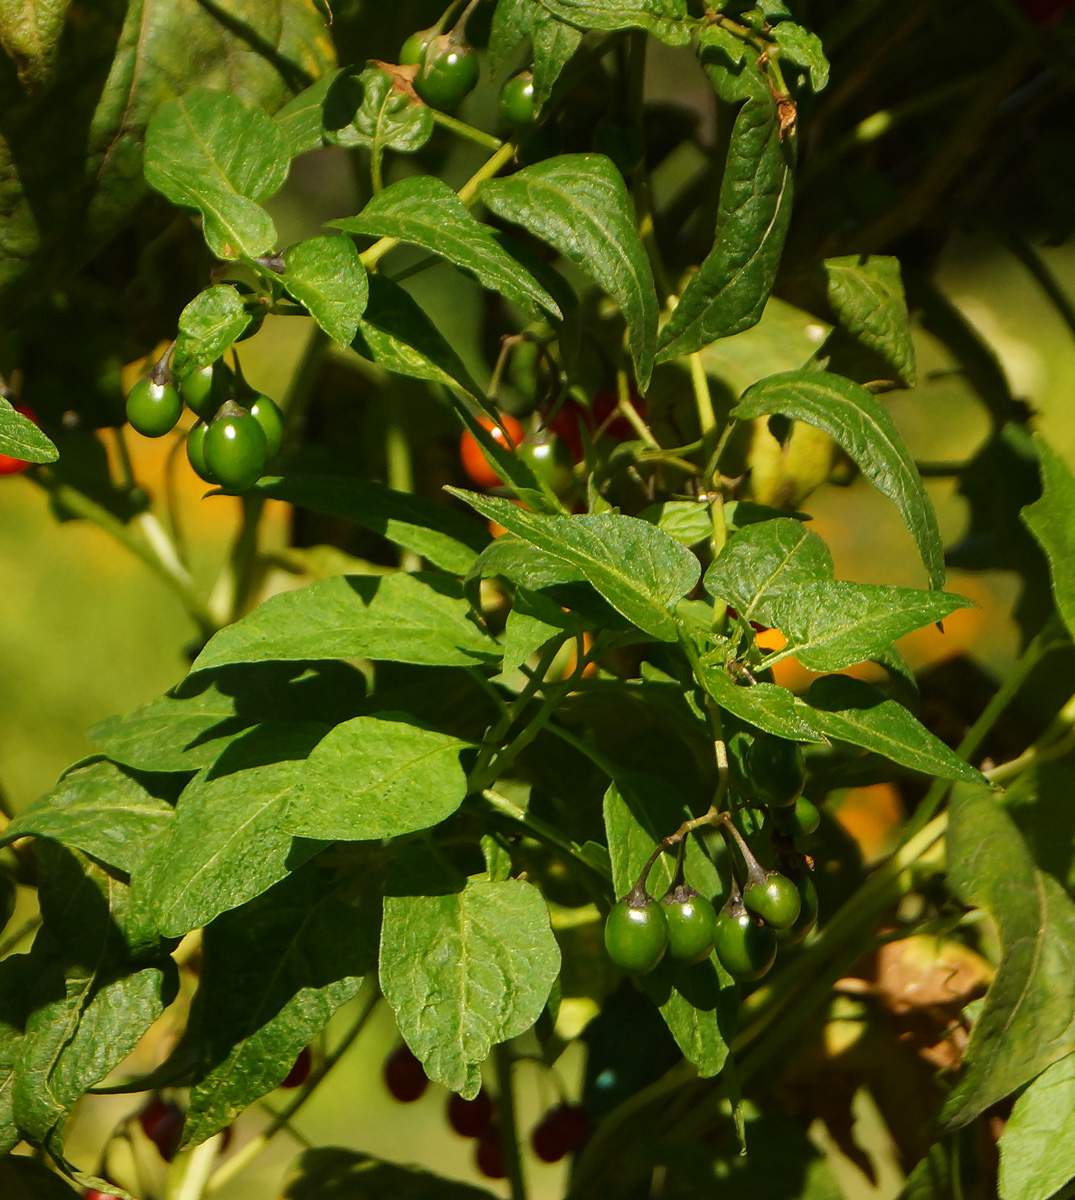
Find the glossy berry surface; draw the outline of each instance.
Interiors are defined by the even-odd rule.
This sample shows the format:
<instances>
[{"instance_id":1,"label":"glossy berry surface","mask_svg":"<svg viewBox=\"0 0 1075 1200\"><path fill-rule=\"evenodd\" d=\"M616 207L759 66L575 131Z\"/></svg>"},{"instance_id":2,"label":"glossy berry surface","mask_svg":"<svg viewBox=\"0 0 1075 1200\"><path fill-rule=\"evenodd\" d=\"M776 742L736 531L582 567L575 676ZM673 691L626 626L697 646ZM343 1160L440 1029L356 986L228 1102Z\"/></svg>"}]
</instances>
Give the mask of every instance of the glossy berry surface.
<instances>
[{"instance_id":1,"label":"glossy berry surface","mask_svg":"<svg viewBox=\"0 0 1075 1200\"><path fill-rule=\"evenodd\" d=\"M487 1177L493 1179L501 1179L506 1178L502 1148L499 1135L495 1127L490 1125L480 1137L477 1143L475 1154L475 1162L480 1172Z\"/></svg>"},{"instance_id":2,"label":"glossy berry surface","mask_svg":"<svg viewBox=\"0 0 1075 1200\"><path fill-rule=\"evenodd\" d=\"M554 1163L582 1148L590 1134L590 1124L585 1112L580 1107L564 1103L549 1111L533 1130L531 1136L531 1145L536 1157L547 1163Z\"/></svg>"},{"instance_id":3,"label":"glossy berry surface","mask_svg":"<svg viewBox=\"0 0 1075 1200\"><path fill-rule=\"evenodd\" d=\"M793 879L800 898L800 910L798 918L791 927L778 931L778 941L783 944L795 944L803 940L816 925L818 916L818 898L816 888L810 876L805 873Z\"/></svg>"},{"instance_id":4,"label":"glossy berry surface","mask_svg":"<svg viewBox=\"0 0 1075 1200\"><path fill-rule=\"evenodd\" d=\"M731 909L725 908L718 914L715 931L715 949L721 963L732 977L741 981L757 980L766 974L775 959L776 951L776 937L775 932L739 905Z\"/></svg>"},{"instance_id":5,"label":"glossy berry surface","mask_svg":"<svg viewBox=\"0 0 1075 1200\"><path fill-rule=\"evenodd\" d=\"M431 40L422 53L418 71L413 82L414 89L424 102L438 109L451 109L456 107L474 87L479 77L479 65L477 57L470 47L453 39L450 35L442 35Z\"/></svg>"},{"instance_id":6,"label":"glossy berry surface","mask_svg":"<svg viewBox=\"0 0 1075 1200\"><path fill-rule=\"evenodd\" d=\"M668 927L668 951L671 958L680 962L695 963L707 958L713 949L716 913L712 903L689 887L681 886L661 899Z\"/></svg>"},{"instance_id":7,"label":"glossy berry surface","mask_svg":"<svg viewBox=\"0 0 1075 1200\"><path fill-rule=\"evenodd\" d=\"M182 403L177 388L171 383L159 383L147 376L134 384L127 396L126 409L128 420L136 431L146 437L160 437L172 431L182 412Z\"/></svg>"},{"instance_id":8,"label":"glossy berry surface","mask_svg":"<svg viewBox=\"0 0 1075 1200\"><path fill-rule=\"evenodd\" d=\"M261 475L267 458L267 445L265 436L257 420L246 410L234 405L226 405L209 426L204 438L204 455L206 467L219 482L221 486L233 491L242 491L253 485Z\"/></svg>"},{"instance_id":9,"label":"glossy berry surface","mask_svg":"<svg viewBox=\"0 0 1075 1200\"><path fill-rule=\"evenodd\" d=\"M288 1074L278 1086L287 1089L298 1088L306 1082L310 1075L313 1062L313 1055L309 1047L304 1047L300 1052Z\"/></svg>"},{"instance_id":10,"label":"glossy berry surface","mask_svg":"<svg viewBox=\"0 0 1075 1200\"><path fill-rule=\"evenodd\" d=\"M81 1195L84 1200L116 1200L115 1196L111 1193L102 1192L96 1189L89 1188L82 1191Z\"/></svg>"},{"instance_id":11,"label":"glossy berry surface","mask_svg":"<svg viewBox=\"0 0 1075 1200\"><path fill-rule=\"evenodd\" d=\"M752 745L748 757L749 783L755 796L764 803L776 807L787 807L793 805L801 793L805 783L805 764L802 748L798 743L775 737L758 737Z\"/></svg>"},{"instance_id":12,"label":"glossy berry surface","mask_svg":"<svg viewBox=\"0 0 1075 1200\"><path fill-rule=\"evenodd\" d=\"M259 395L249 407L250 412L260 426L265 436L267 448L267 461L271 461L279 452L282 444L284 430L282 413L273 400L266 395Z\"/></svg>"},{"instance_id":13,"label":"glossy berry surface","mask_svg":"<svg viewBox=\"0 0 1075 1200\"><path fill-rule=\"evenodd\" d=\"M13 475L23 472L32 464L27 461L0 453L0 476ZM15 410L35 423L39 424L36 416L32 410L25 406L15 406Z\"/></svg>"},{"instance_id":14,"label":"glossy berry surface","mask_svg":"<svg viewBox=\"0 0 1075 1200\"><path fill-rule=\"evenodd\" d=\"M564 441L555 435L543 434L532 440L525 441L518 447L518 454L531 468L536 476L557 495L562 495L571 489L575 481L571 452Z\"/></svg>"},{"instance_id":15,"label":"glossy berry surface","mask_svg":"<svg viewBox=\"0 0 1075 1200\"><path fill-rule=\"evenodd\" d=\"M191 466L199 477L208 483L215 485L219 482L209 469L205 461L204 442L209 427L204 421L200 421L191 428L187 436L187 456Z\"/></svg>"},{"instance_id":16,"label":"glossy berry surface","mask_svg":"<svg viewBox=\"0 0 1075 1200\"><path fill-rule=\"evenodd\" d=\"M668 925L662 905L648 897L646 903L636 903L633 896L621 899L613 907L606 921L604 933L606 949L611 960L622 969L634 974L644 974L656 967L668 946Z\"/></svg>"},{"instance_id":17,"label":"glossy berry surface","mask_svg":"<svg viewBox=\"0 0 1075 1200\"><path fill-rule=\"evenodd\" d=\"M207 367L196 367L180 380L179 388L182 399L191 410L204 419L209 419L215 410L216 402L214 395L214 366Z\"/></svg>"},{"instance_id":18,"label":"glossy berry surface","mask_svg":"<svg viewBox=\"0 0 1075 1200\"><path fill-rule=\"evenodd\" d=\"M454 1131L462 1137L479 1138L491 1125L493 1117L493 1105L488 1093L483 1088L474 1099L468 1101L454 1092L449 1098L447 1108L448 1121Z\"/></svg>"},{"instance_id":19,"label":"glossy berry surface","mask_svg":"<svg viewBox=\"0 0 1075 1200\"><path fill-rule=\"evenodd\" d=\"M181 1140L184 1121L184 1113L174 1101L166 1101L155 1095L138 1114L138 1119L144 1133L153 1142L161 1156L167 1162L171 1162L174 1158Z\"/></svg>"},{"instance_id":20,"label":"glossy berry surface","mask_svg":"<svg viewBox=\"0 0 1075 1200\"><path fill-rule=\"evenodd\" d=\"M810 800L800 796L792 807L774 810L772 815L775 828L782 836L793 837L807 836L816 831L820 823L820 811Z\"/></svg>"},{"instance_id":21,"label":"glossy berry surface","mask_svg":"<svg viewBox=\"0 0 1075 1200\"><path fill-rule=\"evenodd\" d=\"M746 888L743 897L745 907L760 917L775 929L784 929L792 927L799 917L801 902L798 890L794 882L786 876L774 872L769 874L763 883L754 884Z\"/></svg>"},{"instance_id":22,"label":"glossy berry surface","mask_svg":"<svg viewBox=\"0 0 1075 1200\"><path fill-rule=\"evenodd\" d=\"M482 487L495 487L502 483L501 478L485 458L476 440L469 430L465 430L461 436L459 449L461 461L465 472L472 481ZM480 417L479 422L491 435L496 442L506 449L513 449L521 443L524 435L522 427L516 419L508 414L500 414L503 429L487 416Z\"/></svg>"},{"instance_id":23,"label":"glossy berry surface","mask_svg":"<svg viewBox=\"0 0 1075 1200\"><path fill-rule=\"evenodd\" d=\"M408 66L420 64L428 41L431 40L431 30L422 30L411 34L402 44L399 54L399 64Z\"/></svg>"},{"instance_id":24,"label":"glossy berry surface","mask_svg":"<svg viewBox=\"0 0 1075 1200\"><path fill-rule=\"evenodd\" d=\"M536 111L533 74L527 70L518 73L507 80L503 86L499 99L499 111L503 119L513 126L522 127L530 124L535 120Z\"/></svg>"},{"instance_id":25,"label":"glossy berry surface","mask_svg":"<svg viewBox=\"0 0 1075 1200\"><path fill-rule=\"evenodd\" d=\"M384 1061L383 1076L387 1089L396 1100L405 1103L417 1101L427 1090L428 1079L420 1062L405 1045L401 1045Z\"/></svg>"}]
</instances>

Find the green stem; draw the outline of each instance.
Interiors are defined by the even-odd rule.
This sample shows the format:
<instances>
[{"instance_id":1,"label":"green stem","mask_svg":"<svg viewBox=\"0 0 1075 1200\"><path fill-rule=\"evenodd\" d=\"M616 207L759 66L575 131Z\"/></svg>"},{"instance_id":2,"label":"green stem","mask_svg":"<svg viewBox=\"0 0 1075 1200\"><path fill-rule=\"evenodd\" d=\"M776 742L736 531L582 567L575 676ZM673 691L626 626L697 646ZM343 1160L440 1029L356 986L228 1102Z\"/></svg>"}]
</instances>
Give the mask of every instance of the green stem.
<instances>
[{"instance_id":1,"label":"green stem","mask_svg":"<svg viewBox=\"0 0 1075 1200\"><path fill-rule=\"evenodd\" d=\"M656 451L663 449L637 410L630 397L629 383L626 372L622 370L617 370L618 406L619 411L629 422L639 438Z\"/></svg>"},{"instance_id":2,"label":"green stem","mask_svg":"<svg viewBox=\"0 0 1075 1200\"><path fill-rule=\"evenodd\" d=\"M497 1077L498 1092L496 1117L506 1173L509 1183L511 1200L526 1200L527 1192L523 1175L516 1118L512 1072L513 1056L508 1043L500 1043L494 1047L493 1054Z\"/></svg>"},{"instance_id":3,"label":"green stem","mask_svg":"<svg viewBox=\"0 0 1075 1200\"><path fill-rule=\"evenodd\" d=\"M437 109L431 109L434 123L487 149L495 151L500 149L503 144L502 140L443 112Z\"/></svg>"},{"instance_id":4,"label":"green stem","mask_svg":"<svg viewBox=\"0 0 1075 1200\"><path fill-rule=\"evenodd\" d=\"M397 395L388 402L385 443L388 484L391 489L408 495L413 493L414 485L411 451L403 418L401 398ZM419 570L421 566L421 556L411 549L403 549L400 554L399 565L401 570L411 572Z\"/></svg>"}]
</instances>

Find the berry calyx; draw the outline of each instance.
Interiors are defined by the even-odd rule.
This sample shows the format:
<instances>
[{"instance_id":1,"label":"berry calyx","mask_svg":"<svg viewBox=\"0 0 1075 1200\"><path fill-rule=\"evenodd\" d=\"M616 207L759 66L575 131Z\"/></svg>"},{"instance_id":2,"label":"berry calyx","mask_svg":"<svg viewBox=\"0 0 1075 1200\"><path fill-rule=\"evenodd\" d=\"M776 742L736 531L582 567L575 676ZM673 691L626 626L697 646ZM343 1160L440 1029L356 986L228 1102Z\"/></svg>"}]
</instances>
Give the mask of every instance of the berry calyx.
<instances>
[{"instance_id":1,"label":"berry calyx","mask_svg":"<svg viewBox=\"0 0 1075 1200\"><path fill-rule=\"evenodd\" d=\"M606 921L604 935L606 948L611 960L622 969L633 974L644 974L654 969L662 957L668 944L668 927L664 907L647 894L641 886L637 886L613 906Z\"/></svg>"},{"instance_id":2,"label":"berry calyx","mask_svg":"<svg viewBox=\"0 0 1075 1200\"><path fill-rule=\"evenodd\" d=\"M588 1138L590 1131L589 1121L583 1109L574 1105L563 1103L547 1113L531 1133L531 1146L537 1158L548 1163L554 1163L582 1148Z\"/></svg>"},{"instance_id":3,"label":"berry calyx","mask_svg":"<svg viewBox=\"0 0 1075 1200\"><path fill-rule=\"evenodd\" d=\"M461 436L459 449L461 461L465 472L474 483L486 488L499 486L502 482L501 477L485 458L477 441L468 429ZM524 433L522 426L515 418L502 412L499 425L487 416L478 417L479 423L490 433L494 440L507 450L513 450L523 441Z\"/></svg>"},{"instance_id":4,"label":"berry calyx","mask_svg":"<svg viewBox=\"0 0 1075 1200\"><path fill-rule=\"evenodd\" d=\"M448 1121L454 1131L462 1137L478 1138L490 1127L493 1117L493 1105L488 1093L483 1088L474 1099L468 1100L454 1093L449 1098L447 1108Z\"/></svg>"},{"instance_id":5,"label":"berry calyx","mask_svg":"<svg viewBox=\"0 0 1075 1200\"><path fill-rule=\"evenodd\" d=\"M126 404L127 417L133 428L143 436L156 438L165 435L174 428L182 412L182 402L175 386L168 380L157 380L152 373L135 383L128 394Z\"/></svg>"},{"instance_id":6,"label":"berry calyx","mask_svg":"<svg viewBox=\"0 0 1075 1200\"><path fill-rule=\"evenodd\" d=\"M710 901L685 884L681 884L662 898L662 905L666 919L668 935L668 951L671 958L684 963L695 963L704 960L712 952L716 919L716 912Z\"/></svg>"},{"instance_id":7,"label":"berry calyx","mask_svg":"<svg viewBox=\"0 0 1075 1200\"><path fill-rule=\"evenodd\" d=\"M391 1095L399 1102L408 1103L417 1101L426 1091L428 1084L428 1079L420 1062L406 1045L400 1045L385 1061L383 1071L384 1082Z\"/></svg>"},{"instance_id":8,"label":"berry calyx","mask_svg":"<svg viewBox=\"0 0 1075 1200\"><path fill-rule=\"evenodd\" d=\"M165 1101L161 1096L155 1094L138 1114L138 1121L144 1133L153 1142L164 1161L171 1163L180 1145L185 1117L182 1109L172 1100Z\"/></svg>"},{"instance_id":9,"label":"berry calyx","mask_svg":"<svg viewBox=\"0 0 1075 1200\"><path fill-rule=\"evenodd\" d=\"M774 826L780 835L791 838L806 836L816 831L820 823L820 813L816 805L801 795L790 808L776 809L772 814Z\"/></svg>"},{"instance_id":10,"label":"berry calyx","mask_svg":"<svg viewBox=\"0 0 1075 1200\"><path fill-rule=\"evenodd\" d=\"M754 981L765 975L773 963L776 953L776 933L746 910L740 901L722 909L717 918L715 929L715 950L722 965L733 978L742 981Z\"/></svg>"},{"instance_id":11,"label":"berry calyx","mask_svg":"<svg viewBox=\"0 0 1075 1200\"><path fill-rule=\"evenodd\" d=\"M801 745L778 737L758 736L751 746L748 755L748 765L749 784L754 794L761 802L774 807L789 807L794 804L805 786L805 762Z\"/></svg>"},{"instance_id":12,"label":"berry calyx","mask_svg":"<svg viewBox=\"0 0 1075 1200\"><path fill-rule=\"evenodd\" d=\"M506 1178L502 1148L499 1134L495 1126L490 1125L482 1134L478 1140L475 1153L475 1162L480 1172L488 1178L495 1179L501 1179Z\"/></svg>"},{"instance_id":13,"label":"berry calyx","mask_svg":"<svg viewBox=\"0 0 1075 1200\"><path fill-rule=\"evenodd\" d=\"M776 929L790 929L798 919L801 907L801 899L794 881L777 872L769 872L761 882L748 884L742 896L745 907Z\"/></svg>"},{"instance_id":14,"label":"berry calyx","mask_svg":"<svg viewBox=\"0 0 1075 1200\"><path fill-rule=\"evenodd\" d=\"M536 115L536 107L534 95L534 80L532 71L525 70L509 78L502 87L498 104L500 114L505 121L517 127L523 127L533 123Z\"/></svg>"},{"instance_id":15,"label":"berry calyx","mask_svg":"<svg viewBox=\"0 0 1075 1200\"><path fill-rule=\"evenodd\" d=\"M221 486L231 491L243 491L253 485L261 475L267 458L267 444L265 435L259 423L247 409L229 400L221 409L205 433L203 447L206 467L217 479Z\"/></svg>"},{"instance_id":16,"label":"berry calyx","mask_svg":"<svg viewBox=\"0 0 1075 1200\"><path fill-rule=\"evenodd\" d=\"M32 464L28 461L20 459L0 453L0 476L14 475L22 472L29 468ZM36 425L40 424L34 412L28 406L15 406L15 411L26 417Z\"/></svg>"},{"instance_id":17,"label":"berry calyx","mask_svg":"<svg viewBox=\"0 0 1075 1200\"><path fill-rule=\"evenodd\" d=\"M278 1086L285 1089L291 1089L300 1087L306 1082L310 1075L313 1063L313 1057L311 1049L307 1046L301 1050L289 1072Z\"/></svg>"}]
</instances>

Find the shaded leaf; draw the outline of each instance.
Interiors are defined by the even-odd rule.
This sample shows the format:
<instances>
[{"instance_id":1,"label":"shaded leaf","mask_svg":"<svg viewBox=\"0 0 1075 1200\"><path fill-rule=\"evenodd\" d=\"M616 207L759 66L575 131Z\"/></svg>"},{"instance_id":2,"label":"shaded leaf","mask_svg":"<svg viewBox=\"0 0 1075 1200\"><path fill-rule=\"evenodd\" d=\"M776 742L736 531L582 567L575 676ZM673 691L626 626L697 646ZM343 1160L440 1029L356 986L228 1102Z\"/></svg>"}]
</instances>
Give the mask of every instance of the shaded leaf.
<instances>
[{"instance_id":1,"label":"shaded leaf","mask_svg":"<svg viewBox=\"0 0 1075 1200\"><path fill-rule=\"evenodd\" d=\"M308 239L289 248L285 255L285 268L282 278L287 291L305 306L321 328L342 348L353 340L357 332L360 319L368 301L369 289L366 273L354 244L346 237L320 236Z\"/></svg>"},{"instance_id":2,"label":"shaded leaf","mask_svg":"<svg viewBox=\"0 0 1075 1200\"><path fill-rule=\"evenodd\" d=\"M427 142L434 128L432 112L407 92L396 87L393 78L379 67L370 66L358 73L344 71L337 75L327 90L323 107L324 140L340 146L366 146L376 155L386 150L408 153L416 151Z\"/></svg>"},{"instance_id":3,"label":"shaded leaf","mask_svg":"<svg viewBox=\"0 0 1075 1200\"><path fill-rule=\"evenodd\" d=\"M653 365L657 316L657 299L648 259L638 234L633 207L623 179L610 160L601 154L561 155L522 169L508 178L487 181L480 188L480 197L495 215L523 226L540 239L546 241L595 281L621 308L628 324L630 349L641 389L647 388Z\"/></svg>"},{"instance_id":4,"label":"shaded leaf","mask_svg":"<svg viewBox=\"0 0 1075 1200\"><path fill-rule=\"evenodd\" d=\"M932 588L943 587L945 575L943 552L935 511L904 443L888 411L865 389L839 375L803 370L774 375L749 388L731 414L741 420L775 413L807 422L829 434L843 447L870 481L896 505L915 540L928 572Z\"/></svg>"},{"instance_id":5,"label":"shaded leaf","mask_svg":"<svg viewBox=\"0 0 1075 1200\"><path fill-rule=\"evenodd\" d=\"M1059 613L1069 633L1075 636L1075 526L1075 477L1067 464L1039 433L1033 439L1039 457L1043 491L1042 497L1022 510L1021 517L1048 558L1054 596Z\"/></svg>"},{"instance_id":6,"label":"shaded leaf","mask_svg":"<svg viewBox=\"0 0 1075 1200\"><path fill-rule=\"evenodd\" d=\"M1069 1054L1046 1069L1018 1099L1005 1126L999 1142L1000 1158L998 1187L1001 1200L1047 1200L1075 1178L1075 1054Z\"/></svg>"},{"instance_id":7,"label":"shaded leaf","mask_svg":"<svg viewBox=\"0 0 1075 1200\"><path fill-rule=\"evenodd\" d=\"M283 1194L285 1200L380 1200L390 1196L394 1200L484 1200L490 1194L486 1189L473 1187L414 1167L405 1167L378 1161L366 1155L338 1148L315 1148L302 1153L295 1169L296 1173Z\"/></svg>"},{"instance_id":8,"label":"shaded leaf","mask_svg":"<svg viewBox=\"0 0 1075 1200\"><path fill-rule=\"evenodd\" d=\"M147 130L144 169L147 182L177 205L198 210L202 215L206 240L212 252L219 258L257 257L274 248L277 230L267 212L257 203L276 193L287 177L290 156L282 132L266 114L226 92L197 89L181 97L165 101L156 110Z\"/></svg>"},{"instance_id":9,"label":"shaded leaf","mask_svg":"<svg viewBox=\"0 0 1075 1200\"><path fill-rule=\"evenodd\" d=\"M14 1118L13 1094L16 1068L25 1024L30 1011L31 991L40 965L27 954L13 954L0 961L0 1162L22 1137Z\"/></svg>"},{"instance_id":10,"label":"shaded leaf","mask_svg":"<svg viewBox=\"0 0 1075 1200\"><path fill-rule=\"evenodd\" d=\"M542 4L556 16L583 29L606 30L641 29L651 33L666 44L676 46L685 45L690 39L686 0L541 0Z\"/></svg>"},{"instance_id":11,"label":"shaded leaf","mask_svg":"<svg viewBox=\"0 0 1075 1200\"><path fill-rule=\"evenodd\" d=\"M780 51L781 61L789 61L809 72L811 91L817 94L826 87L829 79L829 64L820 38L792 21L782 21L774 26L772 35Z\"/></svg>"},{"instance_id":12,"label":"shaded leaf","mask_svg":"<svg viewBox=\"0 0 1075 1200\"><path fill-rule=\"evenodd\" d=\"M324 144L322 110L325 99L329 89L340 72L334 71L325 75L292 99L277 111L274 118L284 136L291 157L320 148Z\"/></svg>"},{"instance_id":13,"label":"shaded leaf","mask_svg":"<svg viewBox=\"0 0 1075 1200\"><path fill-rule=\"evenodd\" d=\"M8 1200L72 1200L79 1195L63 1178L35 1159L20 1155L0 1158L0 1193Z\"/></svg>"},{"instance_id":14,"label":"shaded leaf","mask_svg":"<svg viewBox=\"0 0 1075 1200\"><path fill-rule=\"evenodd\" d=\"M453 190L444 182L432 176L415 176L395 182L374 195L358 215L329 223L349 233L392 237L426 248L473 274L483 286L498 292L517 305L538 316L543 308L558 317L562 314L555 301L524 267L503 249L488 226L475 219Z\"/></svg>"},{"instance_id":15,"label":"shaded leaf","mask_svg":"<svg viewBox=\"0 0 1075 1200\"><path fill-rule=\"evenodd\" d=\"M825 737L810 722L810 716L792 693L779 685L767 683L746 686L738 684L730 677L723 661L708 663L703 659L702 672L699 681L706 691L721 707L752 726L788 740L806 742L825 742Z\"/></svg>"},{"instance_id":16,"label":"shaded leaf","mask_svg":"<svg viewBox=\"0 0 1075 1200\"><path fill-rule=\"evenodd\" d=\"M893 373L894 380L908 387L916 386L915 354L898 258L873 255L852 255L823 260L821 267L825 280L827 298L833 314L843 328L860 344L877 355Z\"/></svg>"}]
</instances>

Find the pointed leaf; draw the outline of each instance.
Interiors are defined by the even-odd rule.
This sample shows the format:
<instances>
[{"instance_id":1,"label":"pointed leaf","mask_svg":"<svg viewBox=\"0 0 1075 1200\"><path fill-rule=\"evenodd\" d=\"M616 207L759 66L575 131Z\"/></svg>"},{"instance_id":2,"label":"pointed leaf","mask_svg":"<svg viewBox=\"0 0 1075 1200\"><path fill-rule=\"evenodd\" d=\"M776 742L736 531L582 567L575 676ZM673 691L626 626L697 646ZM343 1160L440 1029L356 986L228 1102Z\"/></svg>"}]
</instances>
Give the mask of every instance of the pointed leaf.
<instances>
[{"instance_id":1,"label":"pointed leaf","mask_svg":"<svg viewBox=\"0 0 1075 1200\"><path fill-rule=\"evenodd\" d=\"M16 410L4 396L0 395L0 454L34 463L54 462L59 457L56 447L34 422Z\"/></svg>"},{"instance_id":2,"label":"pointed leaf","mask_svg":"<svg viewBox=\"0 0 1075 1200\"><path fill-rule=\"evenodd\" d=\"M779 48L781 60L791 62L807 71L809 75L811 89L816 95L826 87L829 79L829 63L825 55L821 39L793 21L782 21L774 26L773 36Z\"/></svg>"},{"instance_id":3,"label":"pointed leaf","mask_svg":"<svg viewBox=\"0 0 1075 1200\"><path fill-rule=\"evenodd\" d=\"M250 108L229 92L196 89L181 97L164 101L155 112L147 130L144 167L147 182L177 205L198 210L203 216L205 240L218 258L257 257L274 248L276 229L268 213L256 203L273 195L284 184L289 168L288 148L280 129L262 110Z\"/></svg>"},{"instance_id":4,"label":"pointed leaf","mask_svg":"<svg viewBox=\"0 0 1075 1200\"><path fill-rule=\"evenodd\" d=\"M461 890L433 891L428 864L417 870L402 870L385 898L380 957L380 983L406 1042L422 1062L428 1077L472 1099L481 1087L480 1067L494 1045L525 1033L539 1017L560 967L560 952L550 927L544 898L533 885L519 880L494 882L471 878Z\"/></svg>"},{"instance_id":5,"label":"pointed leaf","mask_svg":"<svg viewBox=\"0 0 1075 1200\"><path fill-rule=\"evenodd\" d=\"M391 237L428 249L473 274L481 284L537 316L544 309L558 317L562 314L555 301L521 265L501 247L490 228L474 218L453 190L443 181L431 176L414 176L392 184L373 196L357 216L329 223L349 233Z\"/></svg>"},{"instance_id":6,"label":"pointed leaf","mask_svg":"<svg viewBox=\"0 0 1075 1200\"><path fill-rule=\"evenodd\" d=\"M1065 461L1040 434L1035 434L1034 444L1039 456L1043 493L1040 499L1022 509L1021 517L1048 558L1054 598L1058 611L1069 633L1075 636L1075 526L1075 476Z\"/></svg>"},{"instance_id":7,"label":"pointed leaf","mask_svg":"<svg viewBox=\"0 0 1075 1200\"><path fill-rule=\"evenodd\" d=\"M960 1080L947 1097L941 1116L949 1128L962 1126L1075 1050L1075 974L1071 966L1075 953L1075 904L1053 878L1037 870L1013 821L985 789L956 788L949 811L947 858L950 884L964 904L986 910L996 924L1001 942L1001 963L970 1036Z\"/></svg>"},{"instance_id":8,"label":"pointed leaf","mask_svg":"<svg viewBox=\"0 0 1075 1200\"><path fill-rule=\"evenodd\" d=\"M690 39L691 28L688 19L686 0L539 0L555 16L582 29L606 30L641 29L651 33L667 45L684 46Z\"/></svg>"},{"instance_id":9,"label":"pointed leaf","mask_svg":"<svg viewBox=\"0 0 1075 1200\"><path fill-rule=\"evenodd\" d=\"M282 827L293 834L330 840L372 840L398 836L435 826L458 809L467 792L466 775L458 759L466 744L455 738L396 719L361 716L336 726L311 753L301 778L290 799Z\"/></svg>"},{"instance_id":10,"label":"pointed leaf","mask_svg":"<svg viewBox=\"0 0 1075 1200\"><path fill-rule=\"evenodd\" d=\"M579 569L598 592L620 613L650 635L664 641L676 640L679 630L670 608L693 588L701 571L697 559L684 547L650 523L626 516L608 514L556 517L530 513L504 500L454 489L448 489L476 509L541 550Z\"/></svg>"},{"instance_id":11,"label":"pointed leaf","mask_svg":"<svg viewBox=\"0 0 1075 1200\"><path fill-rule=\"evenodd\" d=\"M346 237L320 236L308 239L289 248L285 255L284 285L292 296L305 306L321 328L342 348L348 345L355 337L368 300L369 290L366 273L354 244Z\"/></svg>"},{"instance_id":12,"label":"pointed leaf","mask_svg":"<svg viewBox=\"0 0 1075 1200\"><path fill-rule=\"evenodd\" d=\"M810 716L789 690L774 684L739 685L730 677L722 660L708 664L703 660L700 683L716 703L740 719L755 727L788 740L804 742L825 742L825 737L810 722Z\"/></svg>"},{"instance_id":13,"label":"pointed leaf","mask_svg":"<svg viewBox=\"0 0 1075 1200\"><path fill-rule=\"evenodd\" d=\"M915 354L898 258L883 256L852 255L824 260L821 266L825 276L827 298L837 320L859 343L879 356L892 370L896 381L913 388L916 382Z\"/></svg>"},{"instance_id":14,"label":"pointed leaf","mask_svg":"<svg viewBox=\"0 0 1075 1200\"><path fill-rule=\"evenodd\" d=\"M782 592L774 598L769 609L774 625L784 634L788 644L768 662L794 655L804 667L817 671L837 670L883 653L894 640L927 624L939 622L955 610L972 605L971 600L952 594L838 581L804 583L792 592Z\"/></svg>"},{"instance_id":15,"label":"pointed leaf","mask_svg":"<svg viewBox=\"0 0 1075 1200\"><path fill-rule=\"evenodd\" d=\"M746 391L731 415L740 420L776 413L807 422L826 432L842 446L879 491L894 502L916 542L934 588L942 588L945 576L943 550L934 509L907 449L890 415L868 391L847 379L830 373L803 370L783 373L766 378Z\"/></svg>"},{"instance_id":16,"label":"pointed leaf","mask_svg":"<svg viewBox=\"0 0 1075 1200\"><path fill-rule=\"evenodd\" d=\"M385 576L336 576L269 599L247 616L214 635L193 666L196 671L238 662L343 658L365 658L443 666L471 666L497 658L496 646L468 619L468 604L445 583L435 578L400 572Z\"/></svg>"},{"instance_id":17,"label":"pointed leaf","mask_svg":"<svg viewBox=\"0 0 1075 1200\"><path fill-rule=\"evenodd\" d=\"M1001 1200L1047 1200L1075 1178L1075 1054L1070 1054L1052 1065L1019 1097L1005 1125L999 1142L1000 1158L998 1189Z\"/></svg>"},{"instance_id":18,"label":"pointed leaf","mask_svg":"<svg viewBox=\"0 0 1075 1200\"><path fill-rule=\"evenodd\" d=\"M637 230L633 207L623 179L610 160L600 154L561 155L522 169L508 178L488 181L481 186L480 197L495 215L521 225L553 247L592 278L620 307L627 321L630 347L640 388L647 388L652 370L656 334L657 300L649 263Z\"/></svg>"}]
</instances>

